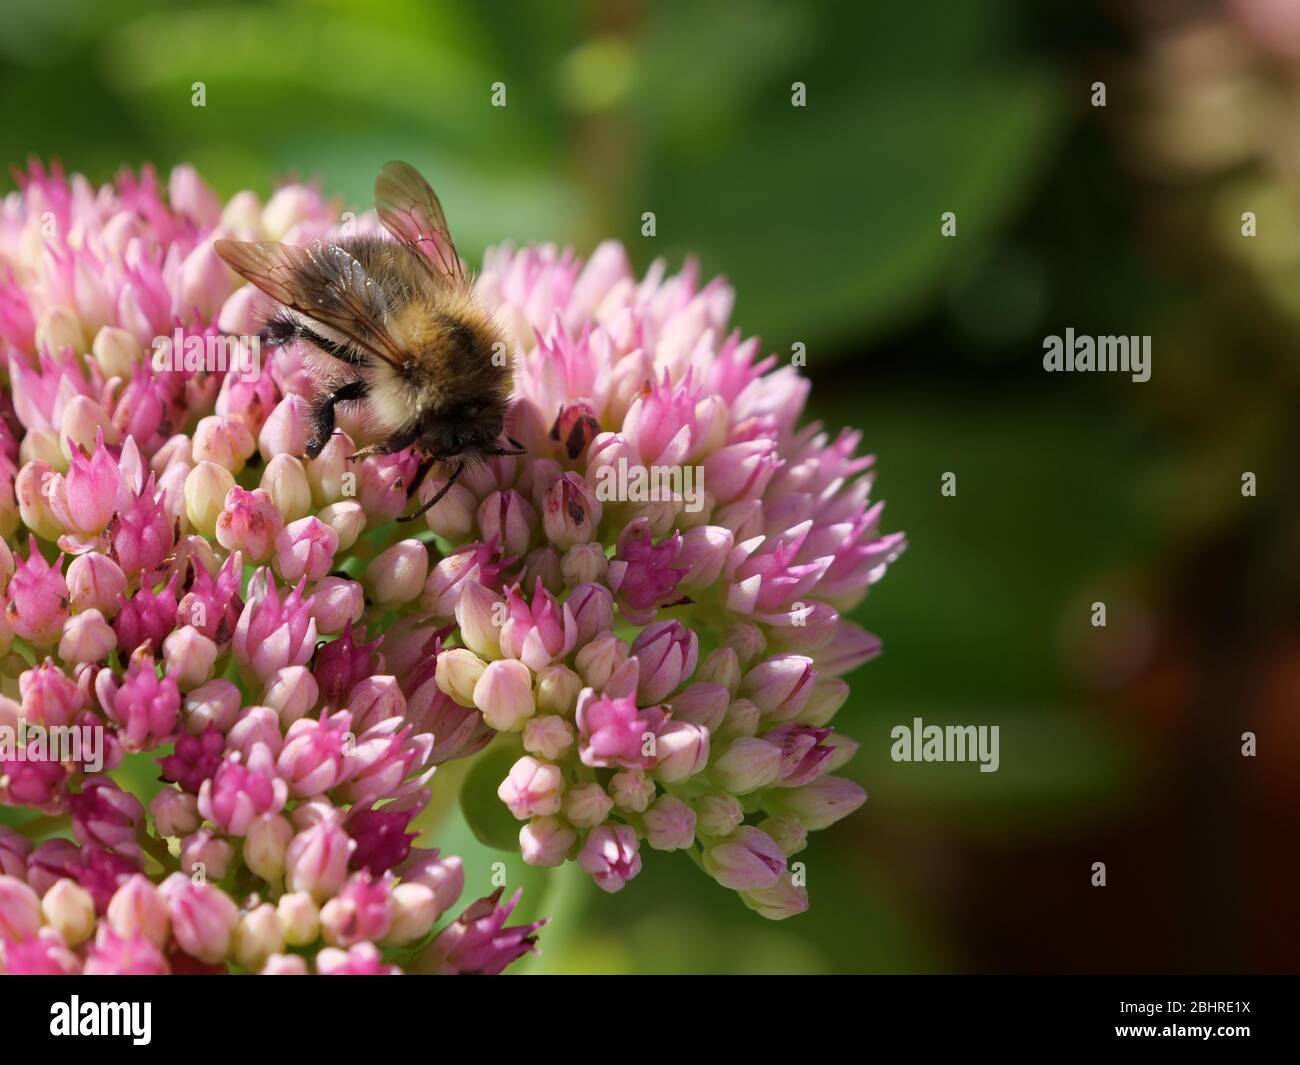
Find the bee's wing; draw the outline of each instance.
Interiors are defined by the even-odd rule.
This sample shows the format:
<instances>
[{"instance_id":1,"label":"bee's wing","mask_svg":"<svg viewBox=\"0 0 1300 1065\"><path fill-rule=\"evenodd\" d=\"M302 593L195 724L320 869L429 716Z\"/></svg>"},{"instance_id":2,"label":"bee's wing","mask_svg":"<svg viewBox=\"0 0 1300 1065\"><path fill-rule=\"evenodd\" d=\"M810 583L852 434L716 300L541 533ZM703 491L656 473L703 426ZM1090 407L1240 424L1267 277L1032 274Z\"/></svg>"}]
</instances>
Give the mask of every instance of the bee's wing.
<instances>
[{"instance_id":1,"label":"bee's wing","mask_svg":"<svg viewBox=\"0 0 1300 1065\"><path fill-rule=\"evenodd\" d=\"M343 246L320 240L305 248L272 241L244 242L223 239L214 242L214 250L232 269L283 305L337 332L363 352L398 366L405 360L387 333L387 303L382 289Z\"/></svg>"},{"instance_id":2,"label":"bee's wing","mask_svg":"<svg viewBox=\"0 0 1300 1065\"><path fill-rule=\"evenodd\" d=\"M376 208L380 220L390 233L415 251L437 282L465 288L468 282L450 234L442 207L432 188L414 168L404 162L394 161L385 164L376 180L374 192Z\"/></svg>"}]
</instances>

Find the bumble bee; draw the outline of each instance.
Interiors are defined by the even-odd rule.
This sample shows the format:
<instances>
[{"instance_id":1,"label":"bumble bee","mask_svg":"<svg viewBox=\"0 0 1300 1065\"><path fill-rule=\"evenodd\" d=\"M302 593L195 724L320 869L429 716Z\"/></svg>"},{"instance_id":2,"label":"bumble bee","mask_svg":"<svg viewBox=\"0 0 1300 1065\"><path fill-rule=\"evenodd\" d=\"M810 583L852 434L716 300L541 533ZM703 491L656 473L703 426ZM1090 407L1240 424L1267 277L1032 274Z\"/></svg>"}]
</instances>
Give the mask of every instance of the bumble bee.
<instances>
[{"instance_id":1,"label":"bumble bee","mask_svg":"<svg viewBox=\"0 0 1300 1065\"><path fill-rule=\"evenodd\" d=\"M412 520L438 502L469 464L486 456L523 454L521 445L507 437L512 449L500 446L510 400L512 373L501 334L487 313L472 300L470 278L464 273L436 193L413 167L398 161L384 165L374 185L377 216L395 241L379 236L338 237L301 248L276 242L215 241L214 249L231 268L283 305L267 323L263 338L270 344L306 341L309 367L319 380L319 391L312 403L306 457L317 457L333 433L337 404L360 404L378 441L353 455L389 454L413 446L421 459L412 494L434 462L450 467L446 482L419 510L398 520Z\"/></svg>"}]
</instances>

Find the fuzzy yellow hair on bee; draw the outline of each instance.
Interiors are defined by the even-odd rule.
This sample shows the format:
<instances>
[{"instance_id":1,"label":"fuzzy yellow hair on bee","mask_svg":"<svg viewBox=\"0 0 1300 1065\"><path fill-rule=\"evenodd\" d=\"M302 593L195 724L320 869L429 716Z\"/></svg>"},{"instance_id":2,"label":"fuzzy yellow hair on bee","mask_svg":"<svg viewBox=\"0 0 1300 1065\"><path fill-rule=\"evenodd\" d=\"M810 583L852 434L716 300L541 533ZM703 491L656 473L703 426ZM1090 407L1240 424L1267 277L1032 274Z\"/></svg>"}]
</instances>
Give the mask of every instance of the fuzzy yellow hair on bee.
<instances>
[{"instance_id":1,"label":"fuzzy yellow hair on bee","mask_svg":"<svg viewBox=\"0 0 1300 1065\"><path fill-rule=\"evenodd\" d=\"M472 297L471 286L452 241L440 202L429 184L408 164L392 161L384 166L375 183L376 210L391 239L380 236L341 237L299 247L276 242L215 241L214 248L226 264L281 304L263 331L267 343L304 342L317 383L305 456L318 456L334 431L336 405L359 405L378 441L356 455L389 454L413 446L422 459L412 493L434 462L451 469L444 485L408 521L438 502L469 463L486 456L523 453L515 442L501 443L510 403L512 371L500 330Z\"/></svg>"}]
</instances>

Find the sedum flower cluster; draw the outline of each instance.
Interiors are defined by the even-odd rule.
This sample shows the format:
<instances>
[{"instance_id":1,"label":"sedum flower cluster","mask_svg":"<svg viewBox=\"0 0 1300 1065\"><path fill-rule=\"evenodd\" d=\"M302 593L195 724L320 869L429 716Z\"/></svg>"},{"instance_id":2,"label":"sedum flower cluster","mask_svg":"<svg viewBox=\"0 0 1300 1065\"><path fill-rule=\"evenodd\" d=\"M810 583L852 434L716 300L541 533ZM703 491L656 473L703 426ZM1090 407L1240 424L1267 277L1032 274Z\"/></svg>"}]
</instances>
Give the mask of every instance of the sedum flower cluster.
<instances>
[{"instance_id":1,"label":"sedum flower cluster","mask_svg":"<svg viewBox=\"0 0 1300 1065\"><path fill-rule=\"evenodd\" d=\"M286 185L264 203L244 192L223 205L189 167L175 169L164 191L148 168L103 188L34 164L0 207L0 348L8 378L0 398L1 736L0 803L26 812L0 824L0 955L5 972L495 973L535 946L537 924L506 926L518 897L495 892L451 916L465 883L459 860L419 846L412 823L429 802L438 764L475 755L500 769L489 798L526 862L549 867L573 860L605 891L617 891L640 872L644 850L685 850L707 874L766 917L783 918L808 907L794 854L866 799L859 785L835 773L856 750L831 724L849 692L844 675L879 652L879 640L844 617L905 546L900 534L885 534L857 434L799 425L809 382L728 327L733 293L720 279L701 285L694 266L635 277L620 245L602 244L585 263L549 246L490 251L475 288L511 343L516 399L508 431L527 451L473 466L418 523L395 521L445 485L437 467L412 490L421 460L411 451L353 459L368 438L363 411L341 412L340 428L315 460L302 457L314 384L298 346L261 350L257 336L271 301L229 271L211 249L216 237L308 243L337 231L337 209L310 186ZM160 790L137 795L139 760L154 761ZM497 819L473 827L502 845Z\"/></svg>"}]
</instances>

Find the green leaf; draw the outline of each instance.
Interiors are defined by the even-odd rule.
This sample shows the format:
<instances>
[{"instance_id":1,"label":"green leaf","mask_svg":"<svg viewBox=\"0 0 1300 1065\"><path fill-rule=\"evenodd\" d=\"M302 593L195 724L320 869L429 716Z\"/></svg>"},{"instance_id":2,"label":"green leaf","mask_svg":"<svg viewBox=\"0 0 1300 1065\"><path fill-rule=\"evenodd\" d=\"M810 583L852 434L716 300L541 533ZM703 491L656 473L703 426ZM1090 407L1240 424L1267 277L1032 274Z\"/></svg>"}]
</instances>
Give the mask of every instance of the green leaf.
<instances>
[{"instance_id":1,"label":"green leaf","mask_svg":"<svg viewBox=\"0 0 1300 1065\"><path fill-rule=\"evenodd\" d=\"M505 851L517 851L520 825L497 795L497 789L520 754L515 745L495 745L484 752L469 771L460 792L460 805L466 821L478 840L489 847Z\"/></svg>"}]
</instances>

